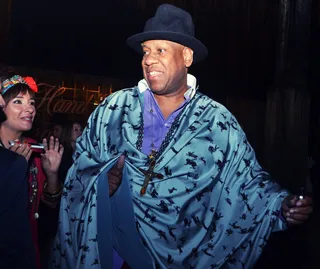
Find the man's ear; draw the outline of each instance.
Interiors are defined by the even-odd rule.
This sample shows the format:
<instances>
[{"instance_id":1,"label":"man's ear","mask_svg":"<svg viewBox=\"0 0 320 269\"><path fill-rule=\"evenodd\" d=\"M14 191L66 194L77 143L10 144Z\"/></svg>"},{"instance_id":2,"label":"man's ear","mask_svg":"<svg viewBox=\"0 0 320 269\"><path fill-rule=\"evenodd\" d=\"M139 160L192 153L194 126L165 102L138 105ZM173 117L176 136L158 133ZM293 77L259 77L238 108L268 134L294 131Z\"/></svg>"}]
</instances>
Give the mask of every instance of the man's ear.
<instances>
[{"instance_id":1,"label":"man's ear","mask_svg":"<svg viewBox=\"0 0 320 269\"><path fill-rule=\"evenodd\" d=\"M186 46L183 50L183 56L185 65L187 68L191 66L193 61L193 50L191 48L187 47Z\"/></svg>"}]
</instances>

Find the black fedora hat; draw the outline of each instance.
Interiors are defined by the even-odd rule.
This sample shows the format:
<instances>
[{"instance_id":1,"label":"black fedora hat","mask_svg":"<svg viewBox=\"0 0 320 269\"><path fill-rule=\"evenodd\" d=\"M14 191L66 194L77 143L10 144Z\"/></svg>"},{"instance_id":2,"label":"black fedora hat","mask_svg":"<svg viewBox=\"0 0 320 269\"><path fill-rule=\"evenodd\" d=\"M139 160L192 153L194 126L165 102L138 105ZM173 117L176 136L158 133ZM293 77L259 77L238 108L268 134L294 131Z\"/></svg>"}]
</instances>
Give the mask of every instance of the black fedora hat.
<instances>
[{"instance_id":1,"label":"black fedora hat","mask_svg":"<svg viewBox=\"0 0 320 269\"><path fill-rule=\"evenodd\" d=\"M194 37L195 33L194 26L192 18L190 14L184 10L169 4L161 4L158 8L154 17L153 17L146 22L143 32L132 36L127 39L127 44L136 51L142 53L141 43L148 40L167 40L175 42L191 48L194 52L194 62L198 62L206 57L208 53L206 46L200 41Z\"/></svg>"}]
</instances>

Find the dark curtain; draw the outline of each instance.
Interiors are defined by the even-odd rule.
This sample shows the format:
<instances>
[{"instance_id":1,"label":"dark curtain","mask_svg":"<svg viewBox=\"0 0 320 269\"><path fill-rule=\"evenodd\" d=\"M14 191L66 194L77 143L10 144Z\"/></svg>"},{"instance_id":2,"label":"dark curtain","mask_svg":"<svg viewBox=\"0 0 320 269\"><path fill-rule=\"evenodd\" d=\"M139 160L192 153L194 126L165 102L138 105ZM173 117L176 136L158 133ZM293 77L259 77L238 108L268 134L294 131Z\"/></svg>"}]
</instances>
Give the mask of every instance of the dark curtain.
<instances>
[{"instance_id":1,"label":"dark curtain","mask_svg":"<svg viewBox=\"0 0 320 269\"><path fill-rule=\"evenodd\" d=\"M308 156L308 143L309 115L310 105L309 94L307 90L297 89L288 85L288 87L280 87L268 93L266 110L265 143L265 148L264 152L265 160L265 165L273 177L285 188L289 189L291 192L296 193L300 191L300 187L304 187L308 174L307 164Z\"/></svg>"},{"instance_id":2,"label":"dark curtain","mask_svg":"<svg viewBox=\"0 0 320 269\"><path fill-rule=\"evenodd\" d=\"M299 192L300 187L306 187L308 176L308 153L310 110L310 91L308 84L309 45L311 24L311 0L279 0L279 9L277 55L277 61L274 85L269 91L267 96L265 138L264 162L273 177L284 187L295 193ZM273 234L256 268L317 268L316 262L308 232L313 222L309 221L302 226L292 227L285 232Z\"/></svg>"},{"instance_id":3,"label":"dark curtain","mask_svg":"<svg viewBox=\"0 0 320 269\"><path fill-rule=\"evenodd\" d=\"M0 53L0 61L4 61L7 60L7 52L8 42L11 20L11 0L1 0L0 3Z\"/></svg>"}]
</instances>

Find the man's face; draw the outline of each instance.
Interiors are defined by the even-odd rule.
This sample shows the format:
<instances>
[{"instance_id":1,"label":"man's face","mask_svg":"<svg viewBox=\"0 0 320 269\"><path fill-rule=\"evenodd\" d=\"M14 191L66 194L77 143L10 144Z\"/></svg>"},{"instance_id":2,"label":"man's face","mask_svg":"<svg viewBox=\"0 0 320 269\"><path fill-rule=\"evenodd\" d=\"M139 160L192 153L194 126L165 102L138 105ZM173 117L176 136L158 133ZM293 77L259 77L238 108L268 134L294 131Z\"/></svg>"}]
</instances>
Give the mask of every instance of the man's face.
<instances>
[{"instance_id":1,"label":"man's face","mask_svg":"<svg viewBox=\"0 0 320 269\"><path fill-rule=\"evenodd\" d=\"M191 66L192 60L188 63L188 57L192 55L192 50L174 42L163 40L151 40L143 42L142 46L143 51L142 68L144 77L153 93L159 95L169 95L181 90L186 90L186 85L187 67Z\"/></svg>"}]
</instances>

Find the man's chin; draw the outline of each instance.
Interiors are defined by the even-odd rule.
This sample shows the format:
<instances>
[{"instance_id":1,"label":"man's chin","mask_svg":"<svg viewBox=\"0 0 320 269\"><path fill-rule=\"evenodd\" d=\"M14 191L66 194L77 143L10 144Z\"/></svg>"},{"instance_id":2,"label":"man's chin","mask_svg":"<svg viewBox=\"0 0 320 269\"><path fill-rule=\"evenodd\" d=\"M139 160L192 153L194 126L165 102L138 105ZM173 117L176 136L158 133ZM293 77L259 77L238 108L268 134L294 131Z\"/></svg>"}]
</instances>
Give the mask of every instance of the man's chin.
<instances>
[{"instance_id":1,"label":"man's chin","mask_svg":"<svg viewBox=\"0 0 320 269\"><path fill-rule=\"evenodd\" d=\"M162 93L164 89L160 85L152 83L148 85L150 86L149 87L151 91L155 94L161 94L161 91Z\"/></svg>"}]
</instances>

